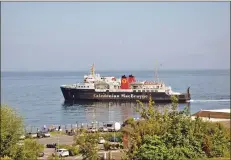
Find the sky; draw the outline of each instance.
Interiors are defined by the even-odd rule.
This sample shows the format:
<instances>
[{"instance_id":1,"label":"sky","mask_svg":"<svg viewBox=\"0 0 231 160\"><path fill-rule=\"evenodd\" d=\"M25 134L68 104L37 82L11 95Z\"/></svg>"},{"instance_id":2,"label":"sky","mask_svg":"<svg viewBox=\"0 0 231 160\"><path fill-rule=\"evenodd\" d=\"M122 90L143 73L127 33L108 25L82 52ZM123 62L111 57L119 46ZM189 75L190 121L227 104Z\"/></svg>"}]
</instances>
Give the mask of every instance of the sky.
<instances>
[{"instance_id":1,"label":"sky","mask_svg":"<svg viewBox=\"0 0 231 160\"><path fill-rule=\"evenodd\" d=\"M182 70L189 69L230 69L230 2L1 2L1 71L80 71L88 69L94 62L96 70L152 70L156 67L167 70L170 69Z\"/></svg>"}]
</instances>

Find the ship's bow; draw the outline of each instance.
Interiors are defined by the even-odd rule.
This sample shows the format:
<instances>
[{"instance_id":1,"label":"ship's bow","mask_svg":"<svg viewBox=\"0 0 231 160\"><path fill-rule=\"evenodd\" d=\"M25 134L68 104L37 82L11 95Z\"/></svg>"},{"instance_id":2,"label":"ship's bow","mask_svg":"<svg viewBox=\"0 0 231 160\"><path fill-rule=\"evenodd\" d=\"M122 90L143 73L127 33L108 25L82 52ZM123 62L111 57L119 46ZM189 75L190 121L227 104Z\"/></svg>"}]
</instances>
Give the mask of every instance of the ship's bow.
<instances>
[{"instance_id":1,"label":"ship's bow","mask_svg":"<svg viewBox=\"0 0 231 160\"><path fill-rule=\"evenodd\" d=\"M72 98L70 93L70 89L65 86L66 85L63 85L60 87L64 98L66 101L69 100L73 99Z\"/></svg>"}]
</instances>

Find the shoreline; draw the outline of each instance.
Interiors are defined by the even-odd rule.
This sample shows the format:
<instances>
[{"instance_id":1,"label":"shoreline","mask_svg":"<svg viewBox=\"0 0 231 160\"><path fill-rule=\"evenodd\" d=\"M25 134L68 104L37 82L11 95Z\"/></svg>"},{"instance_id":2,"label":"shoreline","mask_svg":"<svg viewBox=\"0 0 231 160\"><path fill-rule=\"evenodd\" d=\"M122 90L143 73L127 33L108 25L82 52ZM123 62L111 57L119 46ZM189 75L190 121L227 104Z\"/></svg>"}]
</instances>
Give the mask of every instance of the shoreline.
<instances>
[{"instance_id":1,"label":"shoreline","mask_svg":"<svg viewBox=\"0 0 231 160\"><path fill-rule=\"evenodd\" d=\"M120 123L121 126L125 120L123 122L121 121L100 121L92 120L92 121L81 123L77 121L73 124L51 124L47 125L45 124L42 126L28 125L24 127L26 133L36 133L44 128L44 127L50 131L52 130L56 130L57 131L59 127L64 131L67 131L79 129L86 129L94 125L95 128L99 128L105 126L103 125L109 123L113 123L117 122ZM210 110L201 110L193 114L191 114L191 118L194 120L197 117L199 117L203 119L201 120L215 122L220 122L226 125L226 126L230 128L230 125L228 126L230 123L231 114L230 113L230 108L228 109ZM139 118L132 117L135 119L133 120L139 120Z\"/></svg>"}]
</instances>

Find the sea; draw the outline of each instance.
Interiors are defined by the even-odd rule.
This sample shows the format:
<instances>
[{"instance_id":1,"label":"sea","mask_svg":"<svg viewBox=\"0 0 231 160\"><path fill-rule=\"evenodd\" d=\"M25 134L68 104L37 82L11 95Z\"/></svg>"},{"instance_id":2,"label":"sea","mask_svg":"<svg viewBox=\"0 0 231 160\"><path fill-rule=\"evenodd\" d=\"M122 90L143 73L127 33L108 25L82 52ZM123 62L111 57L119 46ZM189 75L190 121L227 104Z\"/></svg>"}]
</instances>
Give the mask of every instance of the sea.
<instances>
[{"instance_id":1,"label":"sea","mask_svg":"<svg viewBox=\"0 0 231 160\"><path fill-rule=\"evenodd\" d=\"M23 116L25 125L38 127L45 125L58 125L82 123L90 123L93 121L103 122L114 121L121 122L130 117L138 118L140 117L135 108L140 107L135 103L90 102L84 103L68 104L64 103L64 99L59 86L66 84L71 84L83 81L83 76L89 74L87 71L85 72L74 71L70 72L66 71L54 72L48 71L46 72L1 72L1 104L6 104L12 107L22 116ZM186 104L179 104L179 110L183 109L187 104L190 108L191 115L203 109L225 109L230 108L230 70L160 70L158 73L158 79L171 87L173 91L182 92L186 92L187 88L190 87L191 99L190 103ZM103 71L98 73L102 76L114 76L119 78L123 75L133 74L137 80L154 80L154 71Z\"/></svg>"}]
</instances>

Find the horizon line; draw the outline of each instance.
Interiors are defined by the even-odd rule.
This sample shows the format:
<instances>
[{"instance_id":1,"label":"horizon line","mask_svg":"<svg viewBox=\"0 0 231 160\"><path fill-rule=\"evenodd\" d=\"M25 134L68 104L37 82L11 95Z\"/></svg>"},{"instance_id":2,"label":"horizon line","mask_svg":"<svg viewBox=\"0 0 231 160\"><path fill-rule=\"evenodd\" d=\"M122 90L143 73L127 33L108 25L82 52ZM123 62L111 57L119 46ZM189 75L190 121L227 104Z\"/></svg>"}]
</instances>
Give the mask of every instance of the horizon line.
<instances>
[{"instance_id":1,"label":"horizon line","mask_svg":"<svg viewBox=\"0 0 231 160\"><path fill-rule=\"evenodd\" d=\"M6 72L85 72L89 70L90 69L85 69L87 70L1 70L1 73ZM230 70L230 68L225 68L215 69L211 69L207 68L209 69L158 69L158 71L208 71L215 70L213 71L218 70ZM98 69L100 70L96 70L96 72L117 72L124 71L122 72L127 71L131 72L134 71L153 71L153 72L156 70L146 69L131 69L133 70L125 69L121 70L117 69L102 70Z\"/></svg>"}]
</instances>

